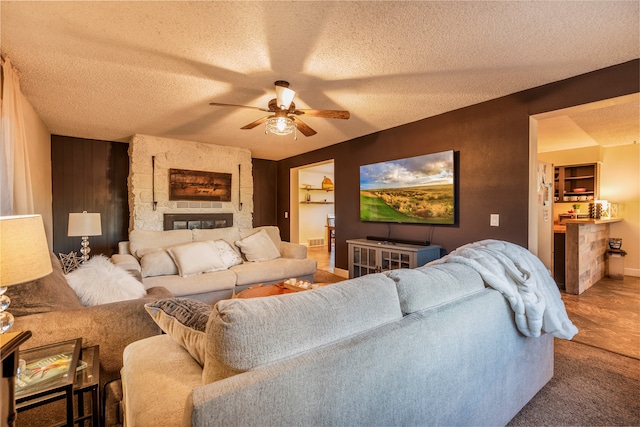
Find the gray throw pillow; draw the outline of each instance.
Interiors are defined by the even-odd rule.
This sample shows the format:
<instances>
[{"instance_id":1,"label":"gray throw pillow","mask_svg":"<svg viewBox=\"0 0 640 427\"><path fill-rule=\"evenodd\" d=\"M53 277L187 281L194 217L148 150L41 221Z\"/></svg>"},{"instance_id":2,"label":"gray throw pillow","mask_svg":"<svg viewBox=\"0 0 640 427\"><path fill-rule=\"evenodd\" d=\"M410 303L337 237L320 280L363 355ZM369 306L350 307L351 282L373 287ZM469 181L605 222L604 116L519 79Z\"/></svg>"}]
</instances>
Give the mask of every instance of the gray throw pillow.
<instances>
[{"instance_id":1,"label":"gray throw pillow","mask_svg":"<svg viewBox=\"0 0 640 427\"><path fill-rule=\"evenodd\" d=\"M205 355L205 340L206 342L205 330L212 310L211 306L203 302L197 300L186 298L168 298L145 304L145 309L162 330L188 351L191 356L202 366L204 365Z\"/></svg>"}]
</instances>

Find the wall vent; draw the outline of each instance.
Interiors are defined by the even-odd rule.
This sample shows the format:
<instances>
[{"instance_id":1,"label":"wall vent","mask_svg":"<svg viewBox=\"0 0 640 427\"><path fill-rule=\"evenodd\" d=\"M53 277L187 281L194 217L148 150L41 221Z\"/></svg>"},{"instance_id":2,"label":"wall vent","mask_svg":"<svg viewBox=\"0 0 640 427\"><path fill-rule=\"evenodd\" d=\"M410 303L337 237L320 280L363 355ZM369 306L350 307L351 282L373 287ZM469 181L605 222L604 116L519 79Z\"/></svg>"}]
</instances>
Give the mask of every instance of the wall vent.
<instances>
[{"instance_id":1,"label":"wall vent","mask_svg":"<svg viewBox=\"0 0 640 427\"><path fill-rule=\"evenodd\" d=\"M315 238L307 240L310 247L315 246L324 246L325 242L324 243L324 238Z\"/></svg>"}]
</instances>

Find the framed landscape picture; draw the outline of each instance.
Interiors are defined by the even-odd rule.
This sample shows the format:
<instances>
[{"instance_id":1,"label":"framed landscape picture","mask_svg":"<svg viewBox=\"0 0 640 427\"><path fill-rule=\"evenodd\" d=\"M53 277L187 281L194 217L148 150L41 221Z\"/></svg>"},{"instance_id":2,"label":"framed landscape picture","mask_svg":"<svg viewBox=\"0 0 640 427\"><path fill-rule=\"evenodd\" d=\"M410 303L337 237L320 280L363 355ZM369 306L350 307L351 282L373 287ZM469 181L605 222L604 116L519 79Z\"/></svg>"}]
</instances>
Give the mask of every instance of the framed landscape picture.
<instances>
[{"instance_id":1,"label":"framed landscape picture","mask_svg":"<svg viewBox=\"0 0 640 427\"><path fill-rule=\"evenodd\" d=\"M231 181L232 175L228 173L223 173L185 170L181 169L170 169L169 176L170 183L169 200L214 201L226 202L231 201Z\"/></svg>"},{"instance_id":2,"label":"framed landscape picture","mask_svg":"<svg viewBox=\"0 0 640 427\"><path fill-rule=\"evenodd\" d=\"M434 153L360 166L360 221L440 225L455 225L456 213L455 181L456 177L454 150Z\"/></svg>"}]
</instances>

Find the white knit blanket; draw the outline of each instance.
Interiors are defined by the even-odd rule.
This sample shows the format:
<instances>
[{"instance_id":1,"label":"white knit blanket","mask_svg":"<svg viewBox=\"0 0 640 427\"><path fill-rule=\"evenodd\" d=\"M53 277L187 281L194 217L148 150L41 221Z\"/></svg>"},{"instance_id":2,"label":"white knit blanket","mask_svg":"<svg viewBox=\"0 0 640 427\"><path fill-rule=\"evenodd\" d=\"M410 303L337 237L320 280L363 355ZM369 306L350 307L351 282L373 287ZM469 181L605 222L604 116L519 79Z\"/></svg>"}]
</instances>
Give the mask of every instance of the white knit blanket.
<instances>
[{"instance_id":1,"label":"white knit blanket","mask_svg":"<svg viewBox=\"0 0 640 427\"><path fill-rule=\"evenodd\" d=\"M462 246L440 259L432 262L427 265L452 262L464 264L476 270L490 287L499 291L509 302L514 313L517 329L527 337L538 337L544 332L556 337L570 340L578 331L568 317L556 283L542 262L525 248L509 242L494 240L484 240Z\"/></svg>"}]
</instances>

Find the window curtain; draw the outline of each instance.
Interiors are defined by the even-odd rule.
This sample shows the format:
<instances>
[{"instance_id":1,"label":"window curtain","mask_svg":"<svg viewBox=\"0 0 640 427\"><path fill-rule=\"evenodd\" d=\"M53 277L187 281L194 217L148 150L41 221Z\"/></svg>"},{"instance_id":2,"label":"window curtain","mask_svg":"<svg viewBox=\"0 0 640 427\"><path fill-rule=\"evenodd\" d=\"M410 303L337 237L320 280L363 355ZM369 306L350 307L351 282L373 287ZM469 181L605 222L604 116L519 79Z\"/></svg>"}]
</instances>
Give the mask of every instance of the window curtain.
<instances>
[{"instance_id":1,"label":"window curtain","mask_svg":"<svg viewBox=\"0 0 640 427\"><path fill-rule=\"evenodd\" d=\"M2 62L2 91L0 107L1 120L0 143L0 216L34 214L34 208L32 188L23 111L23 95L20 89L19 73L11 64L9 58L0 58Z\"/></svg>"}]
</instances>

